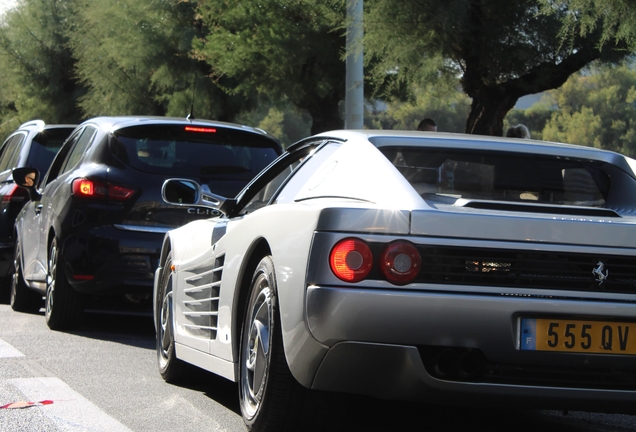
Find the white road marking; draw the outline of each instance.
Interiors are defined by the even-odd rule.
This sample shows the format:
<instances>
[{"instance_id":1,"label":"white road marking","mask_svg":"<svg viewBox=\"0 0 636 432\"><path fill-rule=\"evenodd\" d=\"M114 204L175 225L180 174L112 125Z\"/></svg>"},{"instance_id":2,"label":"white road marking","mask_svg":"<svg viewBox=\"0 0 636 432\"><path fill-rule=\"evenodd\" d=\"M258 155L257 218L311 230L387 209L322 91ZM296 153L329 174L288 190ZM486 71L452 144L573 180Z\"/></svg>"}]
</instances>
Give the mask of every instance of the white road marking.
<instances>
[{"instance_id":1,"label":"white road marking","mask_svg":"<svg viewBox=\"0 0 636 432\"><path fill-rule=\"evenodd\" d=\"M22 378L7 380L25 395L28 401L36 402L44 400L52 400L53 404L31 409L38 409L58 426L61 431L122 432L130 432L128 428L111 417L59 379L52 377L42 377L38 378Z\"/></svg>"},{"instance_id":2,"label":"white road marking","mask_svg":"<svg viewBox=\"0 0 636 432\"><path fill-rule=\"evenodd\" d=\"M24 357L24 354L6 342L4 340L0 339L0 358L20 357Z\"/></svg>"}]
</instances>

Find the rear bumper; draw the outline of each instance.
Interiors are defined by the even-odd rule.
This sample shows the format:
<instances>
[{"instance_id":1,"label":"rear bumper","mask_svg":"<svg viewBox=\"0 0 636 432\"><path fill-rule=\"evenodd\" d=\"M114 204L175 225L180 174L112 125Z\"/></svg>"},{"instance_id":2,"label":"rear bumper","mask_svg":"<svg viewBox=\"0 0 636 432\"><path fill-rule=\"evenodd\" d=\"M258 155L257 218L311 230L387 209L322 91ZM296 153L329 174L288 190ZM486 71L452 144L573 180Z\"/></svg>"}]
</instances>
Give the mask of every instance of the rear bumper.
<instances>
[{"instance_id":1,"label":"rear bumper","mask_svg":"<svg viewBox=\"0 0 636 432\"><path fill-rule=\"evenodd\" d=\"M631 355L579 354L520 350L520 317L572 317L587 319L633 321L636 316L636 304L539 297L522 297L417 291L401 289L389 290L311 286L307 289L306 308L308 329L317 341L330 347L315 375L312 387L319 389L366 394L382 398L512 405L542 408L577 409L631 412L636 398L636 362Z\"/></svg>"},{"instance_id":2,"label":"rear bumper","mask_svg":"<svg viewBox=\"0 0 636 432\"><path fill-rule=\"evenodd\" d=\"M124 231L110 226L105 226L89 230L85 235L71 235L64 243L63 253L66 263L65 270L69 281L76 290L83 293L100 295L109 294L131 293L150 294L153 286L154 272L157 267L164 233Z\"/></svg>"}]
</instances>

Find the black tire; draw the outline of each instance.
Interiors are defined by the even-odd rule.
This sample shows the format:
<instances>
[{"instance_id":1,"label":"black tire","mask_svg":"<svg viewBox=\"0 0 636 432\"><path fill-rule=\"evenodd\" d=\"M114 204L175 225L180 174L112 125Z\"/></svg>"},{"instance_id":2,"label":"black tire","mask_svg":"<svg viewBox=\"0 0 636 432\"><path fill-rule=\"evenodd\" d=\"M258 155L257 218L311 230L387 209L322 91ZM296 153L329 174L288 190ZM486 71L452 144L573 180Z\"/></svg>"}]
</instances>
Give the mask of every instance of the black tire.
<instances>
[{"instance_id":1,"label":"black tire","mask_svg":"<svg viewBox=\"0 0 636 432\"><path fill-rule=\"evenodd\" d=\"M79 325L83 316L83 308L81 295L71 287L64 271L64 260L60 252L58 245L58 239L54 238L50 246L48 258L47 281L45 300L45 316L48 327L53 330L67 330L77 328Z\"/></svg>"},{"instance_id":2,"label":"black tire","mask_svg":"<svg viewBox=\"0 0 636 432\"><path fill-rule=\"evenodd\" d=\"M156 345L159 373L166 382L173 383L181 382L189 376L192 369L189 365L177 358L175 351L173 310L172 299L172 255L168 254L166 261L161 271L161 275L157 292L156 305Z\"/></svg>"},{"instance_id":3,"label":"black tire","mask_svg":"<svg viewBox=\"0 0 636 432\"><path fill-rule=\"evenodd\" d=\"M16 238L15 249L14 247L13 274L11 279L10 292L10 298L9 303L14 311L31 313L39 311L42 306L42 296L38 293L27 286L24 280L21 267L21 244L18 238Z\"/></svg>"},{"instance_id":4,"label":"black tire","mask_svg":"<svg viewBox=\"0 0 636 432\"><path fill-rule=\"evenodd\" d=\"M11 291L12 277L11 276L4 278L0 278L0 303L3 304L10 304L10 293Z\"/></svg>"},{"instance_id":5,"label":"black tire","mask_svg":"<svg viewBox=\"0 0 636 432\"><path fill-rule=\"evenodd\" d=\"M339 416L324 410L325 406L334 395L310 390L299 384L291 374L284 353L278 306L277 286L272 257L268 256L261 260L253 275L241 333L239 368L239 399L242 416L248 430L255 432L274 432L313 431L336 430L334 423L339 420Z\"/></svg>"}]
</instances>

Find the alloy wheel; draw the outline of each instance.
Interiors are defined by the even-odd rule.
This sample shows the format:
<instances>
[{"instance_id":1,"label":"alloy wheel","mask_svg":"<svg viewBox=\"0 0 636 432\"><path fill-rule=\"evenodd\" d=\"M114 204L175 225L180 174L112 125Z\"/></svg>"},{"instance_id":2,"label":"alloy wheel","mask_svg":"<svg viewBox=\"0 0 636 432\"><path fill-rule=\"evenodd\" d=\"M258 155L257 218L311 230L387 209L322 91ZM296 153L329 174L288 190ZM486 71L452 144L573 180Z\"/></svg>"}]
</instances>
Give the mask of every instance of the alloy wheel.
<instances>
[{"instance_id":1,"label":"alloy wheel","mask_svg":"<svg viewBox=\"0 0 636 432\"><path fill-rule=\"evenodd\" d=\"M242 400L244 413L248 418L254 416L258 410L263 398L267 381L271 358L271 349L270 351L273 319L273 296L266 275L260 273L252 288L257 291L249 305L243 344L245 354L241 366L243 370L241 383L243 396Z\"/></svg>"}]
</instances>

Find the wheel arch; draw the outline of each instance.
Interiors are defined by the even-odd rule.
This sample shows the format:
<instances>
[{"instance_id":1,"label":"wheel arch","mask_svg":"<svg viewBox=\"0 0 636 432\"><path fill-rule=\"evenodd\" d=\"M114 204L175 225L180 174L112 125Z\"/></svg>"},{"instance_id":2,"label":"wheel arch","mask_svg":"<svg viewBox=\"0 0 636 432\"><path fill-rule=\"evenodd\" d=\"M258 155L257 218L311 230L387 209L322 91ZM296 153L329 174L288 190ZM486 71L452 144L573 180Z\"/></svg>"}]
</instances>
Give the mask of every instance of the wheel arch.
<instances>
[{"instance_id":1,"label":"wheel arch","mask_svg":"<svg viewBox=\"0 0 636 432\"><path fill-rule=\"evenodd\" d=\"M165 263L167 256L172 250L172 241L169 235L166 235L164 238L161 249L161 251L158 264L159 267L163 267Z\"/></svg>"},{"instance_id":2,"label":"wheel arch","mask_svg":"<svg viewBox=\"0 0 636 432\"><path fill-rule=\"evenodd\" d=\"M243 322L243 315L244 315L252 277L260 261L265 257L272 254L271 248L266 239L261 237L253 242L253 243L246 253L237 280L237 286L235 292L232 329L233 336L233 355L235 359L238 359L240 344L241 327Z\"/></svg>"},{"instance_id":3,"label":"wheel arch","mask_svg":"<svg viewBox=\"0 0 636 432\"><path fill-rule=\"evenodd\" d=\"M23 254L22 252L17 258L20 262L20 267L22 270L22 278L23 282L27 285L29 285L24 275L24 266L25 264ZM14 246L13 251L14 259L16 258L15 255L17 245L19 240L21 236L20 236L18 231L17 226L14 226ZM11 263L13 270L14 274L15 273L15 269L13 267L13 262Z\"/></svg>"},{"instance_id":4,"label":"wheel arch","mask_svg":"<svg viewBox=\"0 0 636 432\"><path fill-rule=\"evenodd\" d=\"M14 257L15 255L15 248L18 242L18 240L22 237L19 232L17 225L15 225L13 229L14 243ZM21 266L24 266L24 262L21 255L20 258L20 262Z\"/></svg>"},{"instance_id":5,"label":"wheel arch","mask_svg":"<svg viewBox=\"0 0 636 432\"><path fill-rule=\"evenodd\" d=\"M158 312L160 305L159 306L160 299L158 298L159 288L158 284L161 282L161 278L159 276L161 270L165 265L168 256L172 250L172 240L168 234L164 238L161 249L160 255L154 277L153 286L152 300L153 308L153 321L155 328L156 332L158 328Z\"/></svg>"},{"instance_id":6,"label":"wheel arch","mask_svg":"<svg viewBox=\"0 0 636 432\"><path fill-rule=\"evenodd\" d=\"M48 256L50 252L50 248L54 238L56 237L56 233L54 228L52 227L51 227L47 236L47 245L46 243L47 250L46 248L47 254L47 262L49 257L50 256ZM60 247L62 246L61 244Z\"/></svg>"}]
</instances>

